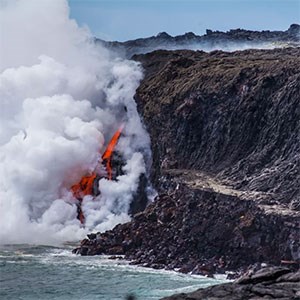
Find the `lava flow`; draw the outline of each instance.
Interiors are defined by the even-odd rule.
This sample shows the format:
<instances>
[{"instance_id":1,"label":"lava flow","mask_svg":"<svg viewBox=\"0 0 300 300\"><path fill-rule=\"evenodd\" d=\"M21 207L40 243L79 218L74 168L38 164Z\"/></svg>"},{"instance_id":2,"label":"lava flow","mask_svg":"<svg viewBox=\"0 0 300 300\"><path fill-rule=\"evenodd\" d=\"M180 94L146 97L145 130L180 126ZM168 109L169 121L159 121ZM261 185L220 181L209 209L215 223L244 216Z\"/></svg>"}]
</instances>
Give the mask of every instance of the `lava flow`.
<instances>
[{"instance_id":1,"label":"lava flow","mask_svg":"<svg viewBox=\"0 0 300 300\"><path fill-rule=\"evenodd\" d=\"M103 155L102 154L102 159L105 164L107 173L108 174L107 176L109 180L112 180L112 173L111 160L112 154L116 145L118 141L122 131L124 127L124 125L122 124L113 136L108 145Z\"/></svg>"},{"instance_id":2,"label":"lava flow","mask_svg":"<svg viewBox=\"0 0 300 300\"><path fill-rule=\"evenodd\" d=\"M88 195L97 196L99 193L98 187L98 183L102 176L95 171L92 174L82 177L80 181L76 184L71 187L72 192L74 196L79 202L77 206L78 218L83 225L85 218L81 208L81 204L84 196ZM102 163L106 166L107 178L108 180L112 180L112 171L111 160L113 152L122 132L124 125L122 124L112 137L105 151L102 156Z\"/></svg>"}]
</instances>

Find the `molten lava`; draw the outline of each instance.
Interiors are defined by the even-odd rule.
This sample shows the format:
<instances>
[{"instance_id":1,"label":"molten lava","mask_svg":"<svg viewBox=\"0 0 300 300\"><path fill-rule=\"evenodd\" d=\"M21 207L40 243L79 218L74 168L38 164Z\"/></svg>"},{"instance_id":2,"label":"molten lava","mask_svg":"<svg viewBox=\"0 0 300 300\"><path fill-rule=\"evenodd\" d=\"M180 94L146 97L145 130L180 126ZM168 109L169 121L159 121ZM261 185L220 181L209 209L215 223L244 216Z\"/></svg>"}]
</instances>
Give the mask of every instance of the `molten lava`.
<instances>
[{"instance_id":1,"label":"molten lava","mask_svg":"<svg viewBox=\"0 0 300 300\"><path fill-rule=\"evenodd\" d=\"M83 225L85 218L81 208L81 204L84 196L88 195L97 196L97 188L94 187L97 185L99 180L102 177L94 171L92 174L85 176L76 184L71 187L72 192L75 198L79 200L77 207L78 213L78 218ZM107 173L107 179L112 181L112 171L111 160L113 152L122 132L124 125L122 124L112 137L105 151L102 156L102 161L105 165Z\"/></svg>"},{"instance_id":2,"label":"molten lava","mask_svg":"<svg viewBox=\"0 0 300 300\"><path fill-rule=\"evenodd\" d=\"M102 154L102 159L105 164L108 176L107 176L110 181L112 178L112 173L111 160L112 154L122 132L124 125L121 125L120 127L113 136L110 141L103 155Z\"/></svg>"},{"instance_id":3,"label":"molten lava","mask_svg":"<svg viewBox=\"0 0 300 300\"><path fill-rule=\"evenodd\" d=\"M94 180L95 180L97 175L96 174L94 171L90 176L85 176L81 179L79 183L76 184L71 187L74 197L78 199L82 199L84 196L93 194L93 190Z\"/></svg>"}]
</instances>

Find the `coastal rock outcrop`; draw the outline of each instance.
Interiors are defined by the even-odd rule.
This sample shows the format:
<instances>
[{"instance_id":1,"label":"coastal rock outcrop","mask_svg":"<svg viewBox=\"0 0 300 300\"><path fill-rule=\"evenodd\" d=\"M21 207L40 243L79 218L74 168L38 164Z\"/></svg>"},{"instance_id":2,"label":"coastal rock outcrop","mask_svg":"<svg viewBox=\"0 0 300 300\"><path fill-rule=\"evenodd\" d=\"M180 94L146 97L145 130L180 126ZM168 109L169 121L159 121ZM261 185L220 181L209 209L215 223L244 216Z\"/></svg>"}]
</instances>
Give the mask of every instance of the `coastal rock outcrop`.
<instances>
[{"instance_id":1,"label":"coastal rock outcrop","mask_svg":"<svg viewBox=\"0 0 300 300\"><path fill-rule=\"evenodd\" d=\"M223 284L203 289L200 289L194 292L186 294L179 294L164 298L161 300L185 300L216 299L234 300L257 299L284 299L289 300L296 299L300 299L300 272L293 272L286 268L272 267L274 268L265 268L253 273L250 272L239 279L232 283Z\"/></svg>"},{"instance_id":2,"label":"coastal rock outcrop","mask_svg":"<svg viewBox=\"0 0 300 300\"><path fill-rule=\"evenodd\" d=\"M272 214L267 215L250 200L245 200L233 195L195 188L191 188L182 183L184 179L178 178L171 183L176 186L171 194L162 194L142 212L134 216L131 222L117 226L112 230L88 236L74 252L83 255L97 255L101 254L114 255L124 255L131 263L159 269L175 269L181 272L206 275L211 276L215 273L224 273L229 270L236 270L236 276L246 270L253 263L284 264L297 268L298 250L300 246L297 237L299 230L299 220L296 215L280 216Z\"/></svg>"},{"instance_id":3,"label":"coastal rock outcrop","mask_svg":"<svg viewBox=\"0 0 300 300\"><path fill-rule=\"evenodd\" d=\"M268 50L249 50L230 53L215 51L210 53L189 51L158 51L133 57L145 68L145 77L135 95L137 105L151 138L153 159L151 179L159 195L144 211L134 215L131 222L117 226L113 229L104 233L93 233L73 252L83 255L123 255L133 263L156 268L163 268L208 275L234 270L237 275L248 270L250 265L282 265L297 269L300 261L300 213L299 209L300 187L300 48L295 48Z\"/></svg>"}]
</instances>

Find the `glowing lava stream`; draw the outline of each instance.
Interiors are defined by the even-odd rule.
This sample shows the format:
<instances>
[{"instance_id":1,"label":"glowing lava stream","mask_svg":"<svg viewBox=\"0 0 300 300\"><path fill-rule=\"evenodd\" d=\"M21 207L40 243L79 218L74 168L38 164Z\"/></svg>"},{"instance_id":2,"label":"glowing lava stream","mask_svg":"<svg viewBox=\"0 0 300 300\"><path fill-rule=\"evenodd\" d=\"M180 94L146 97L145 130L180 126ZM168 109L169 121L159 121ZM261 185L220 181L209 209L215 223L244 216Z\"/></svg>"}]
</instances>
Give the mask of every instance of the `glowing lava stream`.
<instances>
[{"instance_id":1,"label":"glowing lava stream","mask_svg":"<svg viewBox=\"0 0 300 300\"><path fill-rule=\"evenodd\" d=\"M124 124L122 124L113 136L110 141L103 155L102 154L102 159L106 164L106 168L108 175L108 179L111 180L112 180L112 175L111 158L112 154L117 143L120 137L122 131L124 127Z\"/></svg>"},{"instance_id":2,"label":"glowing lava stream","mask_svg":"<svg viewBox=\"0 0 300 300\"><path fill-rule=\"evenodd\" d=\"M91 195L96 196L94 189L94 185L98 183L99 175L94 171L91 175L85 176L76 184L71 187L72 192L75 198L79 200L78 209L78 218L83 225L85 218L81 209L81 205L83 198L87 195ZM116 145L124 128L124 124L122 124L112 137L105 151L102 156L102 160L105 164L107 173L107 179L112 181L112 175L111 158Z\"/></svg>"}]
</instances>

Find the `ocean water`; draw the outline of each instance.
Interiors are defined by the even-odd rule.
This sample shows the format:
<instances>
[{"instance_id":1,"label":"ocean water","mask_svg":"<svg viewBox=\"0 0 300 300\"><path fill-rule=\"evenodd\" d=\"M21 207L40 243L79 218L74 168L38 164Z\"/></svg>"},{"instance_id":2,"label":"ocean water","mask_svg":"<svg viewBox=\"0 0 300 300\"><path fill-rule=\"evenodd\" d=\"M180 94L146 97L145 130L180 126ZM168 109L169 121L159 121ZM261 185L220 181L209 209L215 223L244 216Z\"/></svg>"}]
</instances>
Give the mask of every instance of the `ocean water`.
<instances>
[{"instance_id":1,"label":"ocean water","mask_svg":"<svg viewBox=\"0 0 300 300\"><path fill-rule=\"evenodd\" d=\"M0 299L4 300L33 299L43 300L52 299L77 299L90 300L94 299L109 300L126 299L126 295L133 294L137 300L152 300L176 293L191 291L199 288L225 282L221 279L212 279L201 276L180 274L172 271L155 270L131 265L122 260L111 260L104 256L84 257L72 254L71 249L75 246L69 245L60 247L21 245L0 246Z\"/></svg>"}]
</instances>

